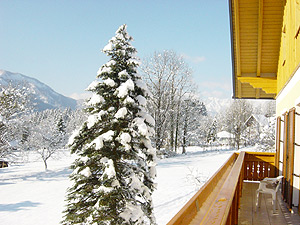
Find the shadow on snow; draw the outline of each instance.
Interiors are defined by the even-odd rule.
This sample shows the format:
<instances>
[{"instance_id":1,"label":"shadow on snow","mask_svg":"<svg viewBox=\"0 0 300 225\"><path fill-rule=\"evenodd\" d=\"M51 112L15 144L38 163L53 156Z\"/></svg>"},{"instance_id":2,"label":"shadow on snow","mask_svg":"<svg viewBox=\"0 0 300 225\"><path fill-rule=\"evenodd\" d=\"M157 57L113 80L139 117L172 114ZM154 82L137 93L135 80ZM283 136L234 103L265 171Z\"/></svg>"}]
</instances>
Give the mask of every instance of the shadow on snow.
<instances>
[{"instance_id":1,"label":"shadow on snow","mask_svg":"<svg viewBox=\"0 0 300 225\"><path fill-rule=\"evenodd\" d=\"M16 211L25 210L32 207L36 207L40 205L42 203L28 201L24 201L22 202L10 204L0 204L0 211Z\"/></svg>"},{"instance_id":2,"label":"shadow on snow","mask_svg":"<svg viewBox=\"0 0 300 225\"><path fill-rule=\"evenodd\" d=\"M55 171L50 170L38 172L31 172L27 174L23 174L9 177L10 178L0 179L0 185L14 184L12 182L16 183L21 180L26 181L32 181L36 180L41 181L49 181L56 180L62 178L68 177L71 172L72 172L70 168L68 167L66 167L59 170L53 170Z\"/></svg>"}]
</instances>

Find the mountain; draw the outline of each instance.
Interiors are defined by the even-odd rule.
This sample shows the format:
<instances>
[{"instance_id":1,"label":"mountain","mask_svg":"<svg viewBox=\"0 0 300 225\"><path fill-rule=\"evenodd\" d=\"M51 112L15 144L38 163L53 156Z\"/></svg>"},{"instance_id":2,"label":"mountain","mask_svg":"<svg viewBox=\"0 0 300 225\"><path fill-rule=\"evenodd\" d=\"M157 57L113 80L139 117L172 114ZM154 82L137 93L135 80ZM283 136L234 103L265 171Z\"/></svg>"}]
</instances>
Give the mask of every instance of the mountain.
<instances>
[{"instance_id":1,"label":"mountain","mask_svg":"<svg viewBox=\"0 0 300 225\"><path fill-rule=\"evenodd\" d=\"M206 97L208 98L204 98L203 101L209 114L212 115L216 115L222 111L223 110L229 107L233 100L231 99L222 99L214 97Z\"/></svg>"},{"instance_id":2,"label":"mountain","mask_svg":"<svg viewBox=\"0 0 300 225\"><path fill-rule=\"evenodd\" d=\"M34 102L38 111L41 111L46 109L61 108L68 108L75 109L77 106L77 101L71 98L62 95L56 92L51 88L47 85L34 78L18 73L14 73L4 70L0 70L0 85L5 87L9 84L22 88L26 88L30 94L33 98L33 102Z\"/></svg>"}]
</instances>

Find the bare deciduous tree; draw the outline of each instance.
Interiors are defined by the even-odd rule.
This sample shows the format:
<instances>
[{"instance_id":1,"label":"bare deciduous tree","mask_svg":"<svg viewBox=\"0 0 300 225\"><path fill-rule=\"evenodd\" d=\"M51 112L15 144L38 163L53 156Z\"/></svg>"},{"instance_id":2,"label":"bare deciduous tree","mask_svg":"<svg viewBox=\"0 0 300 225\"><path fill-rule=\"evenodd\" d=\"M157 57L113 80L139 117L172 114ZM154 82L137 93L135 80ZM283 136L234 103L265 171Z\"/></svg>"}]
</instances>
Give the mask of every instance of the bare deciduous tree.
<instances>
[{"instance_id":1,"label":"bare deciduous tree","mask_svg":"<svg viewBox=\"0 0 300 225\"><path fill-rule=\"evenodd\" d=\"M28 97L29 97L26 91L26 88L19 88L18 85L9 84L5 86L0 84L0 157L13 157L13 152L15 148L14 144L12 144L17 138L20 134L20 122L19 117L27 112L30 112L31 109L28 103L29 102Z\"/></svg>"},{"instance_id":2,"label":"bare deciduous tree","mask_svg":"<svg viewBox=\"0 0 300 225\"><path fill-rule=\"evenodd\" d=\"M190 96L188 96L188 98L183 100L182 103L181 110L180 110L182 114L180 123L181 129L181 133L180 137L182 149L182 154L186 154L186 148L188 145L199 144L200 139L204 129L206 129L206 127L201 126L207 119L207 113L206 108L203 102L201 102L197 99Z\"/></svg>"},{"instance_id":3,"label":"bare deciduous tree","mask_svg":"<svg viewBox=\"0 0 300 225\"><path fill-rule=\"evenodd\" d=\"M226 129L231 133L234 134L234 140L238 150L240 148L241 140L241 135L243 132L245 128L245 122L249 117L252 113L252 106L250 103L245 100L239 99L235 99L226 111L225 117L224 117Z\"/></svg>"},{"instance_id":4,"label":"bare deciduous tree","mask_svg":"<svg viewBox=\"0 0 300 225\"><path fill-rule=\"evenodd\" d=\"M159 150L165 145L171 150L176 150L178 143L180 115L180 109L183 96L187 93L195 90L192 81L191 74L192 74L191 70L184 61L182 57L178 55L173 51L165 51L161 52L156 52L150 57L144 60L142 68L143 76L152 95L148 105L149 109L155 120L155 141L156 149Z\"/></svg>"},{"instance_id":5,"label":"bare deciduous tree","mask_svg":"<svg viewBox=\"0 0 300 225\"><path fill-rule=\"evenodd\" d=\"M32 114L32 115L28 117L28 121L30 124L28 127L28 134L27 138L23 142L23 148L35 151L40 155L43 161L45 166L46 171L48 166L47 163L48 159L52 157L59 152L57 150L64 148L67 142L67 138L66 127L64 128L62 127L62 123L65 124L65 121L63 119L63 113L66 113L66 111L62 112L61 110L57 109L47 110L40 112L36 112Z\"/></svg>"}]
</instances>

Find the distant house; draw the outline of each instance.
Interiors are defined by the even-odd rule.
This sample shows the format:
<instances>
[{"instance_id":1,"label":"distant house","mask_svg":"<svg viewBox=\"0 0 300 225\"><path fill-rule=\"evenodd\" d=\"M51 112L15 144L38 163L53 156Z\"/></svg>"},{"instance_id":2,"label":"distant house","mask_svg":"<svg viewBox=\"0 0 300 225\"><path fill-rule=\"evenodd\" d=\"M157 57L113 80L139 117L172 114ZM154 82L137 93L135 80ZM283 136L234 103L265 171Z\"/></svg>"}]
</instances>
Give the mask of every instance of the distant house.
<instances>
[{"instance_id":1,"label":"distant house","mask_svg":"<svg viewBox=\"0 0 300 225\"><path fill-rule=\"evenodd\" d=\"M265 115L253 114L246 120L245 124L247 128L248 127L252 126L258 127L264 127L269 124L269 120Z\"/></svg>"},{"instance_id":2,"label":"distant house","mask_svg":"<svg viewBox=\"0 0 300 225\"><path fill-rule=\"evenodd\" d=\"M225 145L232 145L234 142L234 135L226 131L222 131L218 133L217 134L217 140L220 144Z\"/></svg>"},{"instance_id":3,"label":"distant house","mask_svg":"<svg viewBox=\"0 0 300 225\"><path fill-rule=\"evenodd\" d=\"M255 114L253 114L246 120L245 125L246 129L245 130L245 136L247 137L248 141L251 141L251 139L255 139L259 138L263 128L268 125L269 122L267 117L263 115Z\"/></svg>"},{"instance_id":4,"label":"distant house","mask_svg":"<svg viewBox=\"0 0 300 225\"><path fill-rule=\"evenodd\" d=\"M253 145L256 143L260 136L263 131L264 128L269 125L270 121L270 118L265 116L266 115L254 114L253 114L246 120L245 125L246 129L245 129L243 137L245 146L246 145Z\"/></svg>"}]
</instances>

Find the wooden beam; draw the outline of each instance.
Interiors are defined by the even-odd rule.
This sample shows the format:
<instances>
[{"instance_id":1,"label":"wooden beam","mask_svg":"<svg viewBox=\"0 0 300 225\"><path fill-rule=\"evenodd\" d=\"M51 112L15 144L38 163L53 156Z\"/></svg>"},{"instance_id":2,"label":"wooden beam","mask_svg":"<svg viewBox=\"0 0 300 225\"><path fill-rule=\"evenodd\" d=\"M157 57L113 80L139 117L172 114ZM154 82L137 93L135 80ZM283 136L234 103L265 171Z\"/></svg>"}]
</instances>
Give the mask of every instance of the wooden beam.
<instances>
[{"instance_id":1,"label":"wooden beam","mask_svg":"<svg viewBox=\"0 0 300 225\"><path fill-rule=\"evenodd\" d=\"M268 94L277 94L277 80L276 78L272 78L254 77L238 77L238 80L242 83L248 83L254 88L260 88Z\"/></svg>"},{"instance_id":2,"label":"wooden beam","mask_svg":"<svg viewBox=\"0 0 300 225\"><path fill-rule=\"evenodd\" d=\"M288 187L288 191L287 202L290 210L292 209L293 201L293 183L294 163L294 158L295 144L294 146L295 140L295 114L296 110L297 109L293 108L289 110L288 117L289 118L288 121L288 146L288 176L287 178L289 186Z\"/></svg>"},{"instance_id":3,"label":"wooden beam","mask_svg":"<svg viewBox=\"0 0 300 225\"><path fill-rule=\"evenodd\" d=\"M240 64L241 66L240 57L240 39L239 22L239 9L238 0L234 0L234 18L235 36L235 41L236 65L236 76L239 77L241 76L241 69Z\"/></svg>"},{"instance_id":4,"label":"wooden beam","mask_svg":"<svg viewBox=\"0 0 300 225\"><path fill-rule=\"evenodd\" d=\"M270 78L277 78L277 74L275 72L273 73L260 73L261 76L259 77ZM254 73L245 73L245 72L240 75L243 77L255 77L257 76L256 73L252 72Z\"/></svg>"},{"instance_id":5,"label":"wooden beam","mask_svg":"<svg viewBox=\"0 0 300 225\"><path fill-rule=\"evenodd\" d=\"M260 77L261 69L261 61L262 55L261 57L262 51L262 39L263 21L263 0L259 0L259 4L258 21L258 39L257 56L257 77Z\"/></svg>"},{"instance_id":6,"label":"wooden beam","mask_svg":"<svg viewBox=\"0 0 300 225\"><path fill-rule=\"evenodd\" d=\"M238 79L236 80L238 88L237 96L238 98L242 98L242 84L241 83Z\"/></svg>"},{"instance_id":7,"label":"wooden beam","mask_svg":"<svg viewBox=\"0 0 300 225\"><path fill-rule=\"evenodd\" d=\"M283 160L282 175L284 176L282 186L282 195L284 199L285 201L286 199L286 192L287 187L286 182L287 182L286 178L287 170L287 161L288 139L288 113L287 111L284 115L284 120L283 143Z\"/></svg>"},{"instance_id":8,"label":"wooden beam","mask_svg":"<svg viewBox=\"0 0 300 225\"><path fill-rule=\"evenodd\" d=\"M278 116L276 120L276 148L275 167L276 169L275 176L279 176L279 168L280 170L279 166L280 156L281 146L280 142L281 134L281 116Z\"/></svg>"},{"instance_id":9,"label":"wooden beam","mask_svg":"<svg viewBox=\"0 0 300 225\"><path fill-rule=\"evenodd\" d=\"M256 91L255 95L256 93L256 99L259 99L260 97L260 89L256 88L255 91Z\"/></svg>"}]
</instances>

